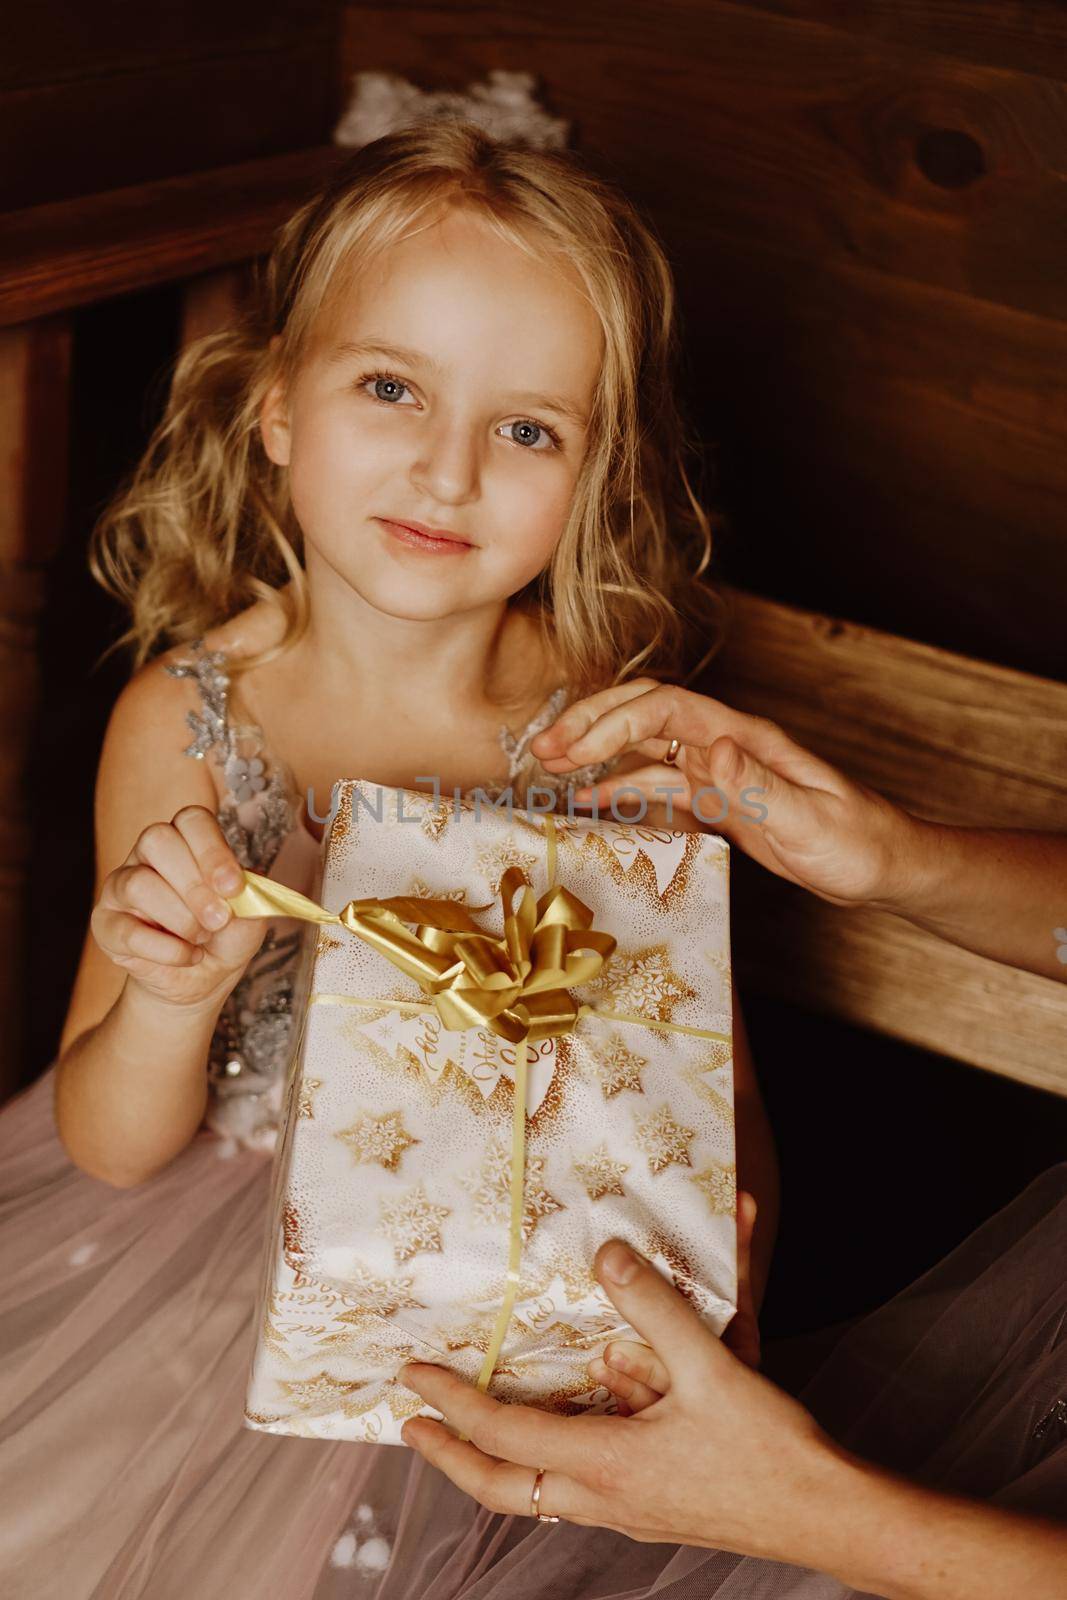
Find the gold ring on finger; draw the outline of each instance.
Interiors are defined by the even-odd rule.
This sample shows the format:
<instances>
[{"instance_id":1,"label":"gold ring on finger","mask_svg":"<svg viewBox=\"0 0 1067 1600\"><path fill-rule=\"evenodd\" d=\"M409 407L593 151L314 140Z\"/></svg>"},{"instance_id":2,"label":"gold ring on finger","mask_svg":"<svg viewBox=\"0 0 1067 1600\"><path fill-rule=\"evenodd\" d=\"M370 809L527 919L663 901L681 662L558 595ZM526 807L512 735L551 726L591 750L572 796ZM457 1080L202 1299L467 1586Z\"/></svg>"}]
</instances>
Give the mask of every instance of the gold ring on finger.
<instances>
[{"instance_id":1,"label":"gold ring on finger","mask_svg":"<svg viewBox=\"0 0 1067 1600\"><path fill-rule=\"evenodd\" d=\"M542 1482L546 1468L539 1468L536 1473L532 1489L530 1514L540 1522L558 1522L560 1519L558 1515L546 1515L539 1510Z\"/></svg>"}]
</instances>

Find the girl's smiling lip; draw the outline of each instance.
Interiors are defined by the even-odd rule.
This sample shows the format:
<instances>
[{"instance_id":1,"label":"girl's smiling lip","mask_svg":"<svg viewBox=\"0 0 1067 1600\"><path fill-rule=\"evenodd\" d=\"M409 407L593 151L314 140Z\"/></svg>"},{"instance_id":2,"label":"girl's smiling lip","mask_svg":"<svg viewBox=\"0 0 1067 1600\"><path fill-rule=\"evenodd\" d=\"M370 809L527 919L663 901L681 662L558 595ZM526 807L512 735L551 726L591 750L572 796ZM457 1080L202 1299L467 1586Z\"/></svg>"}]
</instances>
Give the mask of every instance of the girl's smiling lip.
<instances>
[{"instance_id":1,"label":"girl's smiling lip","mask_svg":"<svg viewBox=\"0 0 1067 1600\"><path fill-rule=\"evenodd\" d=\"M474 547L468 542L453 534L438 536L430 531L425 525L399 523L383 517L377 519L390 534L409 547L445 553L458 553Z\"/></svg>"}]
</instances>

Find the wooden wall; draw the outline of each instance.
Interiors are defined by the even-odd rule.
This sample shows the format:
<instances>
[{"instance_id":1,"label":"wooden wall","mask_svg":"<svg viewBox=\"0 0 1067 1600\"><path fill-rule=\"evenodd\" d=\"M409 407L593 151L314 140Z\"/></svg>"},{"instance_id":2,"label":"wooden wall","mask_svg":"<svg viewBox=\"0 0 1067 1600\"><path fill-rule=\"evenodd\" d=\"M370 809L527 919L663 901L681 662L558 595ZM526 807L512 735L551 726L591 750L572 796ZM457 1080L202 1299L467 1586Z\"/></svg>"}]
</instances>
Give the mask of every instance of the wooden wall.
<instances>
[{"instance_id":1,"label":"wooden wall","mask_svg":"<svg viewBox=\"0 0 1067 1600\"><path fill-rule=\"evenodd\" d=\"M148 6L128 0L38 0L30 6L6 6L0 26L0 212L244 161L328 141L335 117L334 65L337 57L337 7L333 0L160 0Z\"/></svg>"},{"instance_id":2,"label":"wooden wall","mask_svg":"<svg viewBox=\"0 0 1067 1600\"><path fill-rule=\"evenodd\" d=\"M652 5L605 0L386 6L346 0L338 83L358 68L394 69L424 86L461 87L493 66L538 73L550 108L573 121L575 144L647 208L662 233L681 283L689 356L688 384L729 523L722 552L728 577L757 592L1054 678L1067 678L1067 199L1067 8L1050 0L668 0Z\"/></svg>"}]
</instances>

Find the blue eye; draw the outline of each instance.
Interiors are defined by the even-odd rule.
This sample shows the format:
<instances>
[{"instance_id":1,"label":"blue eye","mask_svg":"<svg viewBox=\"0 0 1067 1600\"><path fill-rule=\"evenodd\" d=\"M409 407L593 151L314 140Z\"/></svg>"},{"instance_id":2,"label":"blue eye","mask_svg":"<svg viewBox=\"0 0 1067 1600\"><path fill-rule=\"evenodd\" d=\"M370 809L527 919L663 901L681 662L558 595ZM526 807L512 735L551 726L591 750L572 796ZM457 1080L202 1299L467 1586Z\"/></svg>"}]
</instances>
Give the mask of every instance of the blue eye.
<instances>
[{"instance_id":1,"label":"blue eye","mask_svg":"<svg viewBox=\"0 0 1067 1600\"><path fill-rule=\"evenodd\" d=\"M560 451L563 447L562 439L556 430L546 423L526 418L503 425L507 429L525 429L526 438L511 438L510 442L531 453L546 453L546 448L540 444L542 436L548 441L547 451ZM393 374L381 371L365 373L357 380L356 388L363 391L373 382L375 386L374 393L367 396L382 404L396 406L400 405L400 392L410 392L407 385Z\"/></svg>"},{"instance_id":2,"label":"blue eye","mask_svg":"<svg viewBox=\"0 0 1067 1600\"><path fill-rule=\"evenodd\" d=\"M376 390L374 398L388 404L397 404L397 397L393 395L379 392L380 389L407 390L407 385L390 374L378 372L365 375L358 380L357 387L362 388L373 380Z\"/></svg>"},{"instance_id":3,"label":"blue eye","mask_svg":"<svg viewBox=\"0 0 1067 1600\"><path fill-rule=\"evenodd\" d=\"M532 430L536 434L543 435L550 440L550 448L561 448L561 442L558 435L545 424L537 423L528 418L504 425L508 428L523 429L528 431ZM526 447L526 441L512 440L516 443L521 443Z\"/></svg>"}]
</instances>

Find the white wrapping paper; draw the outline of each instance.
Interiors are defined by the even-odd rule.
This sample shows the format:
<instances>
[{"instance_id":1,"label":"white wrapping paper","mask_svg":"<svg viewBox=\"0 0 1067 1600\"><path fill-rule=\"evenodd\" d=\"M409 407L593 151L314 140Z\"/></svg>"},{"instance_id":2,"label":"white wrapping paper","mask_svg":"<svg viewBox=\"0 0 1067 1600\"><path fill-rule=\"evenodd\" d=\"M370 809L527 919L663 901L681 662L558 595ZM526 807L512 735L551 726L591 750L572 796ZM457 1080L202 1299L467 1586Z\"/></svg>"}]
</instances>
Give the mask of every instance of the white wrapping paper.
<instances>
[{"instance_id":1,"label":"white wrapping paper","mask_svg":"<svg viewBox=\"0 0 1067 1600\"><path fill-rule=\"evenodd\" d=\"M476 1382L503 1299L507 1257L515 1047L488 1029L445 1030L432 1008L415 1014L333 1000L304 1004L313 995L426 1000L420 986L347 928L310 924L296 1003L305 1021L290 1064L245 1421L252 1429L314 1437L403 1443L398 1430L409 1415L440 1415L394 1377L405 1360L435 1361ZM619 941L596 980L572 992L593 1007L723 1032L726 1042L582 1014L573 1033L529 1043L521 1281L488 1393L562 1413L614 1410L613 1400L584 1371L611 1337L636 1338L591 1273L595 1250L609 1236L627 1238L687 1296L711 1330L720 1335L737 1308L728 843L715 835L561 814L556 816L556 879L592 908L594 925ZM317 902L334 913L354 898L407 894L493 907L475 915L488 933L503 933L498 883L506 867L520 865L538 896L547 888L545 816L351 780L335 785L337 809L324 843Z\"/></svg>"}]
</instances>

